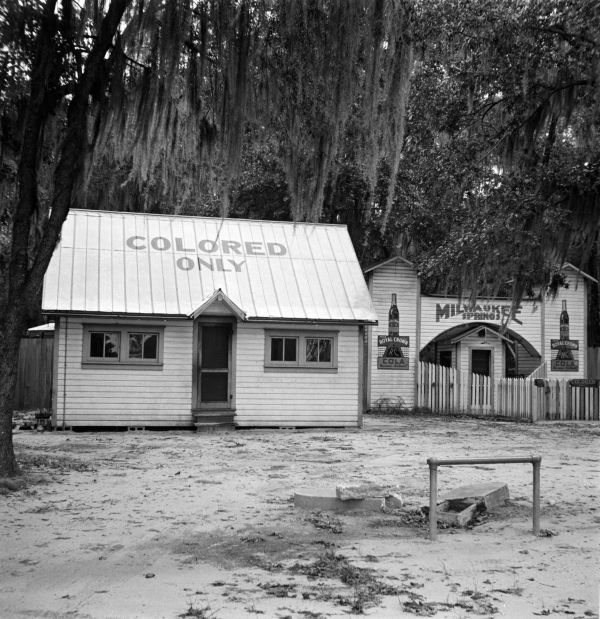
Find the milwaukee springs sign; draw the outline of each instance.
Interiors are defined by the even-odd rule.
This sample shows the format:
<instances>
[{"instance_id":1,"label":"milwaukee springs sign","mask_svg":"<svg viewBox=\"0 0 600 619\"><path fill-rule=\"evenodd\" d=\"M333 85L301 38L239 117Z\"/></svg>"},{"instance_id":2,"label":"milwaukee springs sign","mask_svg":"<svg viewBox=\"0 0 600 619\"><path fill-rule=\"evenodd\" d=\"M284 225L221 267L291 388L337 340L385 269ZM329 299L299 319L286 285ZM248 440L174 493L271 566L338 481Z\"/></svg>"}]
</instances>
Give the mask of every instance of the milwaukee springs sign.
<instances>
[{"instance_id":1,"label":"milwaukee springs sign","mask_svg":"<svg viewBox=\"0 0 600 619\"><path fill-rule=\"evenodd\" d=\"M171 239L163 236L158 236L150 238L135 235L127 238L126 245L129 249L139 251L170 252L183 255L176 258L176 267L183 271L190 271L196 269L223 272L241 272L248 257L269 256L284 256L288 254L288 248L279 242L237 241L222 239L217 240L203 239L194 244L186 243L182 237L176 237Z\"/></svg>"},{"instance_id":2,"label":"milwaukee springs sign","mask_svg":"<svg viewBox=\"0 0 600 619\"><path fill-rule=\"evenodd\" d=\"M489 302L470 304L448 303L443 304L436 302L436 322L440 322L452 318L456 318L463 321L513 321L521 325L524 323L518 318L522 311L522 305L501 304Z\"/></svg>"}]
</instances>

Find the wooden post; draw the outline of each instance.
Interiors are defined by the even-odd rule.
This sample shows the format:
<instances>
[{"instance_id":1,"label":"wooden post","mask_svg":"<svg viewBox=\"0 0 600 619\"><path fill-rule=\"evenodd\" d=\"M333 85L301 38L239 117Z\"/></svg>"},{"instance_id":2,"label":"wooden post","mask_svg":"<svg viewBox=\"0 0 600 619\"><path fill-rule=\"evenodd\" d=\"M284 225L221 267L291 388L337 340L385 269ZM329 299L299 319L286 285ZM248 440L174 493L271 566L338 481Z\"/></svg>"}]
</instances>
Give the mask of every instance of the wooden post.
<instances>
[{"instance_id":1,"label":"wooden post","mask_svg":"<svg viewBox=\"0 0 600 619\"><path fill-rule=\"evenodd\" d=\"M429 507L430 539L434 542L437 538L437 461L434 457L427 460L429 465L430 477L430 496Z\"/></svg>"},{"instance_id":2,"label":"wooden post","mask_svg":"<svg viewBox=\"0 0 600 619\"><path fill-rule=\"evenodd\" d=\"M539 536L540 532L540 501L541 459L540 455L532 458L533 470L533 532L535 536Z\"/></svg>"}]
</instances>

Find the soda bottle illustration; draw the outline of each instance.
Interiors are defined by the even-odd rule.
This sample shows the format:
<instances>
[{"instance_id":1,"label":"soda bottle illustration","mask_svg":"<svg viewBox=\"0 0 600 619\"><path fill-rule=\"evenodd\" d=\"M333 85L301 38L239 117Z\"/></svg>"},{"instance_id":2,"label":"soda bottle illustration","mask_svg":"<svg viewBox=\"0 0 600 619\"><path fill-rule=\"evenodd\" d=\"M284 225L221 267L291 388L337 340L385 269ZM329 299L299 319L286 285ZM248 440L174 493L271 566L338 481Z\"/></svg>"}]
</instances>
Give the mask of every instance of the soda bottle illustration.
<instances>
[{"instance_id":1,"label":"soda bottle illustration","mask_svg":"<svg viewBox=\"0 0 600 619\"><path fill-rule=\"evenodd\" d=\"M399 312L397 306L396 294L392 294L392 300L390 308L388 314L388 334L391 336L395 335L399 335Z\"/></svg>"},{"instance_id":2,"label":"soda bottle illustration","mask_svg":"<svg viewBox=\"0 0 600 619\"><path fill-rule=\"evenodd\" d=\"M392 296L392 300L388 314L388 336L399 336L399 311L397 307L397 298L395 292ZM396 343L392 343L387 345L385 352L383 356L387 358L393 357L396 358L404 357L400 346Z\"/></svg>"},{"instance_id":3,"label":"soda bottle illustration","mask_svg":"<svg viewBox=\"0 0 600 619\"><path fill-rule=\"evenodd\" d=\"M562 304L562 310L560 316L559 322L560 336L559 336L561 340L569 340L569 316L567 310L567 301L563 299Z\"/></svg>"},{"instance_id":4,"label":"soda bottle illustration","mask_svg":"<svg viewBox=\"0 0 600 619\"><path fill-rule=\"evenodd\" d=\"M566 300L562 300L562 309L559 320L559 334L560 340L569 340L569 316L567 310L567 304ZM573 352L566 346L561 346L558 351L556 359L559 360L566 360L573 361Z\"/></svg>"}]
</instances>

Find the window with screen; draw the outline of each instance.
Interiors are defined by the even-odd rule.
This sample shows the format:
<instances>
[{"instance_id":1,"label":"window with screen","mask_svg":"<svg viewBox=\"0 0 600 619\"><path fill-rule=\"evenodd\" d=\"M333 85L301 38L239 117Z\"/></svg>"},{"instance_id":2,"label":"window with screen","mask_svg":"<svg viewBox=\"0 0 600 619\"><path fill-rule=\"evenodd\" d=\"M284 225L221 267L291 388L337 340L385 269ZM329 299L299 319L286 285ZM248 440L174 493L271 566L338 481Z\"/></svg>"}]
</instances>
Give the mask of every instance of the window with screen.
<instances>
[{"instance_id":1,"label":"window with screen","mask_svg":"<svg viewBox=\"0 0 600 619\"><path fill-rule=\"evenodd\" d=\"M138 328L134 330L129 327L112 325L108 327L84 327L83 363L126 365L158 365L162 364L161 353L161 345L164 329L155 327L150 329Z\"/></svg>"},{"instance_id":2,"label":"window with screen","mask_svg":"<svg viewBox=\"0 0 600 619\"><path fill-rule=\"evenodd\" d=\"M315 369L335 369L337 365L337 334L333 333L292 332L288 333L274 332L267 331L265 339L265 368L296 368L300 370Z\"/></svg>"}]
</instances>

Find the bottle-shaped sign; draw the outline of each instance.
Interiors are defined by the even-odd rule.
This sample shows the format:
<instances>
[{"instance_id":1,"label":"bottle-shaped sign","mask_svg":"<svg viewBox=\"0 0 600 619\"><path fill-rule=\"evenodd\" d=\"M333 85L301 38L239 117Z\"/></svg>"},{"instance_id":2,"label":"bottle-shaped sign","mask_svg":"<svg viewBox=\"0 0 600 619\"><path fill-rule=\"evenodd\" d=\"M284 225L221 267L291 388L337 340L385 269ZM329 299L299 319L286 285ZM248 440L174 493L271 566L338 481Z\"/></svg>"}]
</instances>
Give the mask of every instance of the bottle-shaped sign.
<instances>
[{"instance_id":1,"label":"bottle-shaped sign","mask_svg":"<svg viewBox=\"0 0 600 619\"><path fill-rule=\"evenodd\" d=\"M567 310L567 303L565 299L562 302L562 312L561 310L559 325L560 323L560 334L559 336L561 340L569 340L569 316Z\"/></svg>"},{"instance_id":2,"label":"bottle-shaped sign","mask_svg":"<svg viewBox=\"0 0 600 619\"><path fill-rule=\"evenodd\" d=\"M560 315L559 324L560 342L567 341L569 340L569 316L567 310L567 304L566 300L562 300L562 310ZM573 354L568 345L569 344L561 344L558 351L556 359L566 361L573 361Z\"/></svg>"},{"instance_id":3,"label":"bottle-shaped sign","mask_svg":"<svg viewBox=\"0 0 600 619\"><path fill-rule=\"evenodd\" d=\"M399 335L399 312L397 307L396 294L392 294L392 300L388 315L388 334L391 336L395 335ZM568 316L567 321L568 323Z\"/></svg>"},{"instance_id":4,"label":"bottle-shaped sign","mask_svg":"<svg viewBox=\"0 0 600 619\"><path fill-rule=\"evenodd\" d=\"M390 337L395 336L399 336L399 312L397 306L396 294L392 294L392 300L388 314L388 334ZM402 350L398 343L393 342L387 345L383 356L386 358L400 358L404 357Z\"/></svg>"}]
</instances>

